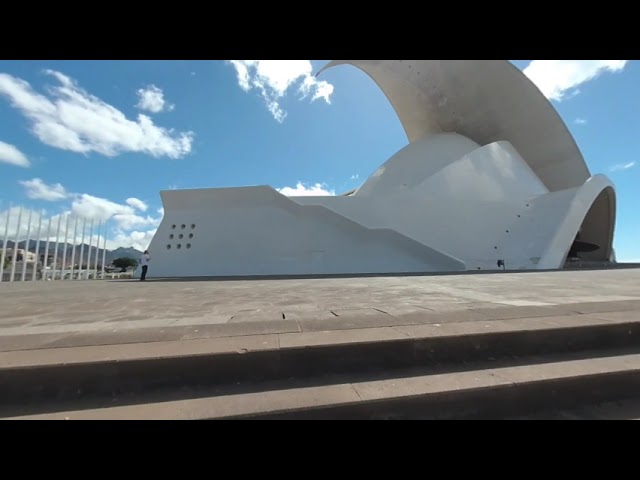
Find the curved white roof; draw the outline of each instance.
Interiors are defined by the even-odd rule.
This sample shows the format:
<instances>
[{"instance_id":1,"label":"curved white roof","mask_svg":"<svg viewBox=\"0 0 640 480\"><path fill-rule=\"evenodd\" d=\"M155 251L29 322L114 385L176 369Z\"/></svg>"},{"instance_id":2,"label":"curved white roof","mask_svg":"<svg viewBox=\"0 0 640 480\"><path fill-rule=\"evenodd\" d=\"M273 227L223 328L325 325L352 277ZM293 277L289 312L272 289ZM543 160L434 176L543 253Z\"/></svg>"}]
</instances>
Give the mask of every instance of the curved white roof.
<instances>
[{"instance_id":1,"label":"curved white roof","mask_svg":"<svg viewBox=\"0 0 640 480\"><path fill-rule=\"evenodd\" d=\"M533 83L518 69L507 60L333 60L318 73L337 65L350 64L366 72L384 92L395 110L411 143L436 133L458 133L482 145L500 141L509 141L551 191L581 186L591 176L580 151L568 129L556 110Z\"/></svg>"},{"instance_id":2,"label":"curved white roof","mask_svg":"<svg viewBox=\"0 0 640 480\"><path fill-rule=\"evenodd\" d=\"M449 133L431 135L424 139L416 141L407 145L394 155L375 171L360 187L356 192L356 196L371 195L386 195L408 190L418 185L441 169L480 148L479 144L459 134Z\"/></svg>"}]
</instances>

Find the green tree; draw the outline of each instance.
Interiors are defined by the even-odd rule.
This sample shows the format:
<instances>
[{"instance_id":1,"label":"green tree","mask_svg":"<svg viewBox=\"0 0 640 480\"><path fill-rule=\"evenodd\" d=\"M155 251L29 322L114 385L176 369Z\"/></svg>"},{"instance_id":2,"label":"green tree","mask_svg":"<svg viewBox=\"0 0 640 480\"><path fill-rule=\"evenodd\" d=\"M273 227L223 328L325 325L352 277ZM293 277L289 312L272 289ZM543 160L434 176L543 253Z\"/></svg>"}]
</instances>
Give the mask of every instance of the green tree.
<instances>
[{"instance_id":1,"label":"green tree","mask_svg":"<svg viewBox=\"0 0 640 480\"><path fill-rule=\"evenodd\" d=\"M117 268L121 268L121 272L125 272L128 267L136 267L138 263L135 259L128 257L123 257L113 260L112 264Z\"/></svg>"}]
</instances>

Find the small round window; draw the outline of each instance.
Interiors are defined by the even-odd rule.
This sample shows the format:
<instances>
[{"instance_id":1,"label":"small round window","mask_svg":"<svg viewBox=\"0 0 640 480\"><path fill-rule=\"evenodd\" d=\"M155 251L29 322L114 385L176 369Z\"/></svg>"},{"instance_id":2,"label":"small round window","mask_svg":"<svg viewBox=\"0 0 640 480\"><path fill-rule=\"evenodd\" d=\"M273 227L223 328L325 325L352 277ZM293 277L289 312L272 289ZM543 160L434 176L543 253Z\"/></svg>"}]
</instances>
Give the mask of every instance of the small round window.
<instances>
[{"instance_id":1,"label":"small round window","mask_svg":"<svg viewBox=\"0 0 640 480\"><path fill-rule=\"evenodd\" d=\"M193 233L189 234L189 237L190 239L193 238L194 235L192 234Z\"/></svg>"},{"instance_id":2,"label":"small round window","mask_svg":"<svg viewBox=\"0 0 640 480\"><path fill-rule=\"evenodd\" d=\"M181 249L181 244L177 244L177 249Z\"/></svg>"},{"instance_id":3,"label":"small round window","mask_svg":"<svg viewBox=\"0 0 640 480\"><path fill-rule=\"evenodd\" d=\"M168 251L169 250L171 249L171 245L169 244L168 243L166 247Z\"/></svg>"},{"instance_id":4,"label":"small round window","mask_svg":"<svg viewBox=\"0 0 640 480\"><path fill-rule=\"evenodd\" d=\"M175 229L176 227L176 226L174 223L171 227L171 229Z\"/></svg>"},{"instance_id":5,"label":"small round window","mask_svg":"<svg viewBox=\"0 0 640 480\"><path fill-rule=\"evenodd\" d=\"M186 248L189 249L191 248L191 244L187 243L189 244L186 244Z\"/></svg>"},{"instance_id":6,"label":"small round window","mask_svg":"<svg viewBox=\"0 0 640 480\"><path fill-rule=\"evenodd\" d=\"M170 239L173 239L174 237L173 233L172 235L171 233L169 236Z\"/></svg>"},{"instance_id":7,"label":"small round window","mask_svg":"<svg viewBox=\"0 0 640 480\"><path fill-rule=\"evenodd\" d=\"M184 225L183 223L181 226L181 229L185 229L186 227L185 223Z\"/></svg>"},{"instance_id":8,"label":"small round window","mask_svg":"<svg viewBox=\"0 0 640 480\"><path fill-rule=\"evenodd\" d=\"M191 224L191 229L195 229L196 225L195 224Z\"/></svg>"},{"instance_id":9,"label":"small round window","mask_svg":"<svg viewBox=\"0 0 640 480\"><path fill-rule=\"evenodd\" d=\"M183 234L179 234L178 238L179 236L179 239L181 239L185 236Z\"/></svg>"}]
</instances>

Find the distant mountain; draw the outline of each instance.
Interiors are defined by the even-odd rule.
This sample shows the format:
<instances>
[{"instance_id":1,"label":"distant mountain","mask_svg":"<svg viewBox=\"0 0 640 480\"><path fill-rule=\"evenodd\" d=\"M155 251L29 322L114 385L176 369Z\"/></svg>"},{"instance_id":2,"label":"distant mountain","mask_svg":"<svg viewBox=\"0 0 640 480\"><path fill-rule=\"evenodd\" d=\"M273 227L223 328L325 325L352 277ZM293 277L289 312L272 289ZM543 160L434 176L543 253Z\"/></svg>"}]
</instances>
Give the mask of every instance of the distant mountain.
<instances>
[{"instance_id":1,"label":"distant mountain","mask_svg":"<svg viewBox=\"0 0 640 480\"><path fill-rule=\"evenodd\" d=\"M119 258L128 257L138 260L142 252L132 247L126 248L120 247L114 250L106 250L105 262L108 266L114 259ZM90 257L91 265L95 265L96 255L96 251L98 255L98 264L102 266L103 248L89 247L89 244L84 244L82 263L85 264ZM68 244L58 243L58 262L61 262L64 255L65 247L67 252L65 262L70 265L73 252L73 244ZM76 245L74 263L78 264L80 257L81 245ZM28 251L36 252L37 240L29 240ZM51 256L55 255L55 242L49 242L49 246L48 255ZM39 252L40 256L44 255L46 247L46 241L40 241ZM18 242L18 249L25 249L25 241ZM13 248L14 242L9 240L7 243L7 248ZM3 243L0 239L0 248L3 248Z\"/></svg>"}]
</instances>

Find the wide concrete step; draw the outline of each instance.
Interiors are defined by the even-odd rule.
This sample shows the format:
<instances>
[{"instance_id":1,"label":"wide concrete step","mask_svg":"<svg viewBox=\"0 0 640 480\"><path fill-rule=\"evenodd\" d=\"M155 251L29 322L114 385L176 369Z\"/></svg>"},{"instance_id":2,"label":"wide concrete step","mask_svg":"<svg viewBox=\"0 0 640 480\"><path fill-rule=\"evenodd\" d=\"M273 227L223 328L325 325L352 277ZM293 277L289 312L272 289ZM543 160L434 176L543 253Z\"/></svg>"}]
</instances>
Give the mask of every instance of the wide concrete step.
<instances>
[{"instance_id":1,"label":"wide concrete step","mask_svg":"<svg viewBox=\"0 0 640 480\"><path fill-rule=\"evenodd\" d=\"M617 356L548 362L508 367L416 376L345 382L309 387L297 387L295 380L277 390L265 387L259 391L159 402L153 402L105 408L60 411L53 413L10 417L14 419L54 419L87 420L157 419L170 420L262 418L267 419L347 419L405 418L410 419L461 419L465 418L498 419L549 408L570 408L578 405L605 401L623 397L640 397L640 353Z\"/></svg>"},{"instance_id":2,"label":"wide concrete step","mask_svg":"<svg viewBox=\"0 0 640 480\"><path fill-rule=\"evenodd\" d=\"M583 405L571 408L555 408L538 410L527 414L514 417L508 419L517 420L640 420L640 397L633 397L613 401L609 401Z\"/></svg>"},{"instance_id":3,"label":"wide concrete step","mask_svg":"<svg viewBox=\"0 0 640 480\"><path fill-rule=\"evenodd\" d=\"M640 349L640 319L631 319L627 316L605 319L581 315L559 317L467 322L438 325L417 325L322 332L308 332L119 345L95 346L0 352L0 415L17 405L41 408L47 403L164 389L194 386L211 386L294 378L298 379L324 375L386 372L419 367L448 366L452 369L457 366L491 360L509 359L515 364L526 363L530 356L631 348Z\"/></svg>"}]
</instances>

